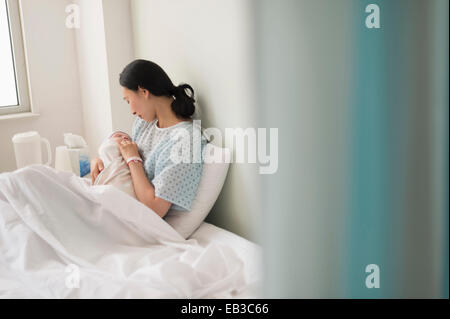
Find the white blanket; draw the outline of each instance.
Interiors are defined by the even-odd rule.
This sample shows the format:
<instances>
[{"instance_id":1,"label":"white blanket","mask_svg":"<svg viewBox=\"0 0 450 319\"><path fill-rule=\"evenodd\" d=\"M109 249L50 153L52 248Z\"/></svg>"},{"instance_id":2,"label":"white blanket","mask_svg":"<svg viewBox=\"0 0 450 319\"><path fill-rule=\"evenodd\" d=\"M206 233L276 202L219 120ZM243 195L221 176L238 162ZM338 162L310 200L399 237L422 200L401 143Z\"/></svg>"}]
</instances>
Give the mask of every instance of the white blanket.
<instances>
[{"instance_id":1,"label":"white blanket","mask_svg":"<svg viewBox=\"0 0 450 319\"><path fill-rule=\"evenodd\" d=\"M247 283L243 274L243 263L231 247L221 244L200 245L195 239L185 240L161 218L147 207L127 194L109 185L89 186L80 178L71 173L58 171L45 165L33 165L13 172L0 174L0 297L5 298L231 298L246 288Z\"/></svg>"}]
</instances>

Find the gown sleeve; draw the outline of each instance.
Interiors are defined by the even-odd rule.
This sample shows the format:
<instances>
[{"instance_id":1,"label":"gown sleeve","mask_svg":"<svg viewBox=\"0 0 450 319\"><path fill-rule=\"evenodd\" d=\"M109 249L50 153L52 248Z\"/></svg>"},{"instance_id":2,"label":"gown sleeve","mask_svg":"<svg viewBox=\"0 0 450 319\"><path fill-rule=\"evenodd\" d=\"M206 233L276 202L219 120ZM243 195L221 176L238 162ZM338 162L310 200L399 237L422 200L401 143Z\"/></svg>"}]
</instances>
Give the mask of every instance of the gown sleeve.
<instances>
[{"instance_id":1,"label":"gown sleeve","mask_svg":"<svg viewBox=\"0 0 450 319\"><path fill-rule=\"evenodd\" d=\"M201 160L197 163L192 160L193 148L192 139L184 138L184 145L190 144L190 163L172 161L170 152L175 151L173 148L181 149L177 142L172 141L162 150L157 159L155 167L155 176L152 182L155 188L155 195L172 203L173 209L190 211L196 194L202 173L203 164ZM201 141L201 151L207 142L203 139Z\"/></svg>"}]
</instances>

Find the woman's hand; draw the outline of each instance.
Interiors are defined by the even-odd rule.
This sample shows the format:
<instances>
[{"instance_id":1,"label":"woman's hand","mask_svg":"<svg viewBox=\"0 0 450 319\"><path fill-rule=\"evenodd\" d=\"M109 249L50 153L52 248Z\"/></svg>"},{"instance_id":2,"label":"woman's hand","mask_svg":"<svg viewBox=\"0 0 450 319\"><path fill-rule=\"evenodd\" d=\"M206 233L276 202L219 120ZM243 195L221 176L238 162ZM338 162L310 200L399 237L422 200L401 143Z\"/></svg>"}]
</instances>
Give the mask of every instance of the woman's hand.
<instances>
[{"instance_id":1,"label":"woman's hand","mask_svg":"<svg viewBox=\"0 0 450 319\"><path fill-rule=\"evenodd\" d=\"M123 140L117 142L121 153L125 161L127 161L130 157L137 156L135 157L140 157L138 150L137 144L134 142L127 139L121 139Z\"/></svg>"},{"instance_id":2,"label":"woman's hand","mask_svg":"<svg viewBox=\"0 0 450 319\"><path fill-rule=\"evenodd\" d=\"M92 180L92 184L94 184L95 179L96 179L100 172L104 169L104 165L103 161L99 158L95 158L91 160L90 164L91 176Z\"/></svg>"}]
</instances>

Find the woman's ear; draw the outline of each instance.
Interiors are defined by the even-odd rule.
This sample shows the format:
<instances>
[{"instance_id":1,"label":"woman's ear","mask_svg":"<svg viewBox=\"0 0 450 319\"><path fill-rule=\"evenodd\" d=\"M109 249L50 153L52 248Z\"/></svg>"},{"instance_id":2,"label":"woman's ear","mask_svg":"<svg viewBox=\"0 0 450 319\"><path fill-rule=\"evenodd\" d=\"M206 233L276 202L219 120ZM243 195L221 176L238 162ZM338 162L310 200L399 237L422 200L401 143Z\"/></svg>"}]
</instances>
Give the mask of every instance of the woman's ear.
<instances>
[{"instance_id":1,"label":"woman's ear","mask_svg":"<svg viewBox=\"0 0 450 319\"><path fill-rule=\"evenodd\" d=\"M139 94L142 94L147 100L150 96L150 92L146 89L139 86L138 88Z\"/></svg>"}]
</instances>

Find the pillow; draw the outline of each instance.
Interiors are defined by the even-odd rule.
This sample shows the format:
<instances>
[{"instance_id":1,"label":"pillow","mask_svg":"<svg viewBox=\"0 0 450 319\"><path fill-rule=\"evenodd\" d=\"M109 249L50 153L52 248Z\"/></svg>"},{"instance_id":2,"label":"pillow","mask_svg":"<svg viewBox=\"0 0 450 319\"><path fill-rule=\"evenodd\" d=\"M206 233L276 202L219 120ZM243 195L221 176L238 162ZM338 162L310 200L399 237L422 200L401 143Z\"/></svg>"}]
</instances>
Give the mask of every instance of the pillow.
<instances>
[{"instance_id":1,"label":"pillow","mask_svg":"<svg viewBox=\"0 0 450 319\"><path fill-rule=\"evenodd\" d=\"M202 170L202 174L196 194L190 211L181 211L170 209L164 218L167 223L186 239L198 228L209 213L219 195L224 183L228 171L230 154L229 149L216 146L211 143L207 143L204 147L204 161Z\"/></svg>"}]
</instances>

